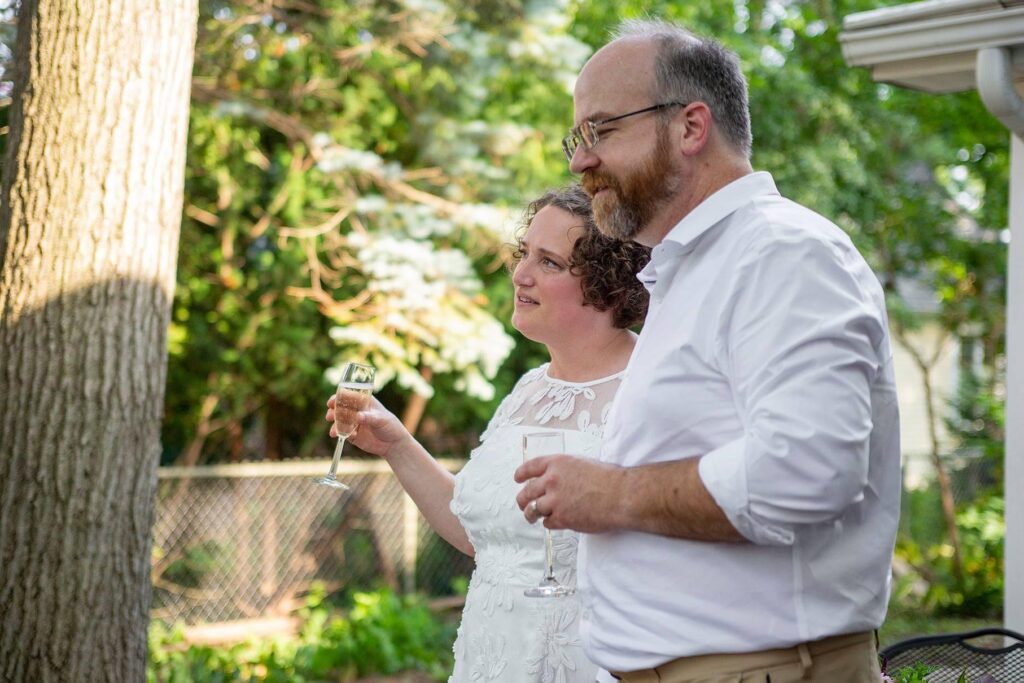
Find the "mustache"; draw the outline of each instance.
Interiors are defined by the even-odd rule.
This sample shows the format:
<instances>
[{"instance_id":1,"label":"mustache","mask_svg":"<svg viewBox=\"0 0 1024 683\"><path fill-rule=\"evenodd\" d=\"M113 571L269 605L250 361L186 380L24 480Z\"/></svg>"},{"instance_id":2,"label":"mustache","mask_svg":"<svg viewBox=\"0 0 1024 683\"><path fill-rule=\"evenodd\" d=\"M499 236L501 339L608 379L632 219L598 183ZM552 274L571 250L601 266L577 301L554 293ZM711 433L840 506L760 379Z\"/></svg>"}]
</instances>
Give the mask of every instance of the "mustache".
<instances>
[{"instance_id":1,"label":"mustache","mask_svg":"<svg viewBox=\"0 0 1024 683\"><path fill-rule=\"evenodd\" d=\"M580 182L581 186L587 194L593 197L596 193L602 189L606 189L619 190L619 184L613 177L588 170L583 173Z\"/></svg>"}]
</instances>

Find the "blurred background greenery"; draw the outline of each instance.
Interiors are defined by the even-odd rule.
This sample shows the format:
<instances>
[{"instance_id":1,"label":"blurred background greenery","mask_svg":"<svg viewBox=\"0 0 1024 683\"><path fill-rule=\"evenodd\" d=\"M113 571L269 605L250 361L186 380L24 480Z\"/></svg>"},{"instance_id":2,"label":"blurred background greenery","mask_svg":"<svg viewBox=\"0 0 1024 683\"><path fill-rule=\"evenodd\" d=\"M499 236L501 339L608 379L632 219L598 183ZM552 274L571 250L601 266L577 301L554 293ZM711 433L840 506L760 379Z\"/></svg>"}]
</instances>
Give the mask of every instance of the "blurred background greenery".
<instances>
[{"instance_id":1,"label":"blurred background greenery","mask_svg":"<svg viewBox=\"0 0 1024 683\"><path fill-rule=\"evenodd\" d=\"M750 82L755 168L771 171L783 193L837 221L851 235L877 273L887 293L894 335L920 373L928 432L924 450L928 473L905 495L892 612L882 640L906 633L953 629L947 618L998 624L1002 601L1002 472L1008 135L973 94L935 96L874 84L866 70L846 67L836 38L844 15L896 2L877 0L737 0L699 4L648 0L201 0L177 286L171 326L163 464L190 466L228 462L320 458L330 455L322 408L337 367L347 359L367 359L381 370L380 397L434 454L465 458L500 399L520 374L545 358L541 349L513 335L505 250L524 203L547 187L570 180L558 141L572 122L571 88L576 71L620 19L648 14L672 19L719 39L739 54ZM307 604L302 643L325 638L335 651L353 635L328 620L325 603L314 593ZM956 342L952 392L930 385L938 356L923 338ZM316 676L367 673L296 647L283 658L317 660ZM279 648L252 666L269 680L299 680L305 673L275 673ZM154 672L163 654L189 651L166 630L155 634ZM418 664L396 658L393 670L419 667L438 676L445 663L431 654ZM451 648L443 625L414 637ZM215 655L202 651L200 669L213 671ZM373 592L377 606L405 598ZM15 26L6 23L2 39L9 47Z\"/></svg>"}]
</instances>

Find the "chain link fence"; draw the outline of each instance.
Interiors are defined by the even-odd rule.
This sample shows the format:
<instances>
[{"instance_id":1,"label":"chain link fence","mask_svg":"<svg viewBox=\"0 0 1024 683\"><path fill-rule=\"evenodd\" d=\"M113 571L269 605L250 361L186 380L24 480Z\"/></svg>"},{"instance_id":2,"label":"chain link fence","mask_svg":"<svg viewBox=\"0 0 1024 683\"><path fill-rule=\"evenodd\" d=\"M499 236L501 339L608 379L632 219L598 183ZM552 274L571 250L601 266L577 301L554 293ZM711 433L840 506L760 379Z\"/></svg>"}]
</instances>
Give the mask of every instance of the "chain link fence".
<instances>
[{"instance_id":1,"label":"chain link fence","mask_svg":"<svg viewBox=\"0 0 1024 683\"><path fill-rule=\"evenodd\" d=\"M153 619L190 624L283 616L297 608L313 582L322 582L329 592L368 589L385 584L398 591L421 591L431 595L451 595L454 580L471 574L473 562L433 533L383 461L342 461L337 477L352 487L347 492L313 484L313 479L327 472L327 461L293 461L160 469L153 543ZM449 470L456 471L463 461L441 460Z\"/></svg>"},{"instance_id":2,"label":"chain link fence","mask_svg":"<svg viewBox=\"0 0 1024 683\"><path fill-rule=\"evenodd\" d=\"M432 596L452 595L456 580L470 576L474 562L433 533L383 461L342 460L337 476L352 487L345 492L313 484L313 480L328 471L328 460L255 463L160 469L154 535L153 572L153 619L194 624L286 616L299 606L313 582L322 582L329 592L369 589L384 585L403 592L420 591ZM956 463L951 478L957 502L969 501L991 477L990 465L979 458ZM914 515L905 494L902 524L907 530ZM445 467L455 472L464 464L462 460L441 460ZM940 524L937 506L932 506L933 524Z\"/></svg>"}]
</instances>

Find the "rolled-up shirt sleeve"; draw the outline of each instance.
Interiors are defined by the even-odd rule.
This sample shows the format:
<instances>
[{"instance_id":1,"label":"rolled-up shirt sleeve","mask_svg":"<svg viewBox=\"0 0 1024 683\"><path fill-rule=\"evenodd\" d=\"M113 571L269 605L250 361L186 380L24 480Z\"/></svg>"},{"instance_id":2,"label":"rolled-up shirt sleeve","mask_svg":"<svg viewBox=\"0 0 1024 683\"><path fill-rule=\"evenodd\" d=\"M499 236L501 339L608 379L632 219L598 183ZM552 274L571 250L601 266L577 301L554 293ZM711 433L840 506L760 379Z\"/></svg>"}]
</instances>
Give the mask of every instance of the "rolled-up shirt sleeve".
<instances>
[{"instance_id":1,"label":"rolled-up shirt sleeve","mask_svg":"<svg viewBox=\"0 0 1024 683\"><path fill-rule=\"evenodd\" d=\"M751 248L738 269L731 296L718 320L716 358L729 383L743 424L743 436L704 454L698 468L703 484L737 530L754 544L792 545L803 527L831 522L862 498L868 479L869 440L872 428L871 388L885 359L879 356L887 332L868 287L845 262L854 252L827 240L775 241Z\"/></svg>"}]
</instances>

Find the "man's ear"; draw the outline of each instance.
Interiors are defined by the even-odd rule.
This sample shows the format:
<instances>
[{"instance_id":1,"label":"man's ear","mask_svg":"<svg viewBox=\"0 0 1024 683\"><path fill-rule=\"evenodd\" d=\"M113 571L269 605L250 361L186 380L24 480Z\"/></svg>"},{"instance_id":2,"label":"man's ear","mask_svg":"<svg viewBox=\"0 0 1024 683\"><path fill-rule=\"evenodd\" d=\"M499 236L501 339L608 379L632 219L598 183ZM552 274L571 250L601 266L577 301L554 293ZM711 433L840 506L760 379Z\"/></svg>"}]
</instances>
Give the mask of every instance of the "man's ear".
<instances>
[{"instance_id":1,"label":"man's ear","mask_svg":"<svg viewBox=\"0 0 1024 683\"><path fill-rule=\"evenodd\" d=\"M705 103L697 101L691 104L682 112L678 116L676 121L677 131L676 139L680 150L685 156L692 156L700 153L709 142L713 127L713 118L709 107Z\"/></svg>"}]
</instances>

